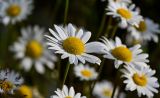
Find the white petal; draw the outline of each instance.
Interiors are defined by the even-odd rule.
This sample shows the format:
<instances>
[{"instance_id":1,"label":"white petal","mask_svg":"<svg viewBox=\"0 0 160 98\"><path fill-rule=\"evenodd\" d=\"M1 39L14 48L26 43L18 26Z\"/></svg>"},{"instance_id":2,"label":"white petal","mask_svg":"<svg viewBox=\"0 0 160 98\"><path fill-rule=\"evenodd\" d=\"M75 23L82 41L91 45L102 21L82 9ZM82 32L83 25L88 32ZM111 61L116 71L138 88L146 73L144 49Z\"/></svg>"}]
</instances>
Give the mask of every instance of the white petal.
<instances>
[{"instance_id":1,"label":"white petal","mask_svg":"<svg viewBox=\"0 0 160 98\"><path fill-rule=\"evenodd\" d=\"M122 45L122 43L119 37L117 37L115 38L116 44L115 42L117 48L119 46Z\"/></svg>"},{"instance_id":2,"label":"white petal","mask_svg":"<svg viewBox=\"0 0 160 98\"><path fill-rule=\"evenodd\" d=\"M63 91L66 97L67 95L68 97L68 89L66 85L63 86Z\"/></svg>"},{"instance_id":3,"label":"white petal","mask_svg":"<svg viewBox=\"0 0 160 98\"><path fill-rule=\"evenodd\" d=\"M67 38L67 37L64 32L59 26L55 25L54 26L55 28L61 38L62 40L63 38L63 40Z\"/></svg>"},{"instance_id":4,"label":"white petal","mask_svg":"<svg viewBox=\"0 0 160 98\"><path fill-rule=\"evenodd\" d=\"M88 43L84 46L86 46L86 53L100 53L101 50L103 50L103 44L99 42L92 42Z\"/></svg>"},{"instance_id":5,"label":"white petal","mask_svg":"<svg viewBox=\"0 0 160 98\"><path fill-rule=\"evenodd\" d=\"M83 34L83 30L81 29L80 29L77 34L76 37L81 38Z\"/></svg>"},{"instance_id":6,"label":"white petal","mask_svg":"<svg viewBox=\"0 0 160 98\"><path fill-rule=\"evenodd\" d=\"M91 32L85 32L85 33L82 38L82 41L85 43L89 40L91 36Z\"/></svg>"},{"instance_id":7,"label":"white petal","mask_svg":"<svg viewBox=\"0 0 160 98\"><path fill-rule=\"evenodd\" d=\"M58 40L62 40L61 39L56 33L57 32L55 32L51 29L49 28L50 33Z\"/></svg>"},{"instance_id":8,"label":"white petal","mask_svg":"<svg viewBox=\"0 0 160 98\"><path fill-rule=\"evenodd\" d=\"M73 97L75 94L74 88L72 86L69 91L69 96Z\"/></svg>"},{"instance_id":9,"label":"white petal","mask_svg":"<svg viewBox=\"0 0 160 98\"><path fill-rule=\"evenodd\" d=\"M71 64L73 64L75 60L75 56L73 55L72 54L69 58L70 65Z\"/></svg>"},{"instance_id":10,"label":"white petal","mask_svg":"<svg viewBox=\"0 0 160 98\"><path fill-rule=\"evenodd\" d=\"M38 60L35 64L36 71L41 74L43 74L45 71L44 67L41 62L38 62Z\"/></svg>"},{"instance_id":11,"label":"white petal","mask_svg":"<svg viewBox=\"0 0 160 98\"><path fill-rule=\"evenodd\" d=\"M101 61L98 57L88 54L83 54L84 59L89 62L95 64L93 63L98 63L96 64L100 65Z\"/></svg>"},{"instance_id":12,"label":"white petal","mask_svg":"<svg viewBox=\"0 0 160 98\"><path fill-rule=\"evenodd\" d=\"M32 60L29 58L24 58L21 63L23 67L26 71L29 71L32 65Z\"/></svg>"},{"instance_id":13,"label":"white petal","mask_svg":"<svg viewBox=\"0 0 160 98\"><path fill-rule=\"evenodd\" d=\"M70 34L70 36L75 36L76 29L74 28L72 24L68 24L68 31Z\"/></svg>"}]
</instances>

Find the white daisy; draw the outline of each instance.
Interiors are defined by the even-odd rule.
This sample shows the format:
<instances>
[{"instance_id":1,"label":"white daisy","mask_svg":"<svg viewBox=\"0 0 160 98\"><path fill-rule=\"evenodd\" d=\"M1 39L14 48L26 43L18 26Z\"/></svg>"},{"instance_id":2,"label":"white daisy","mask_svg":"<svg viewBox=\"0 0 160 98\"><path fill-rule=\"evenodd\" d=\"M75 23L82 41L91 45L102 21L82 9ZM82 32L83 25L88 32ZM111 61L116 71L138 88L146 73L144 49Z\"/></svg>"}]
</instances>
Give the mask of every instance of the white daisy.
<instances>
[{"instance_id":1,"label":"white daisy","mask_svg":"<svg viewBox=\"0 0 160 98\"><path fill-rule=\"evenodd\" d=\"M159 87L158 81L156 80L159 80L155 77L152 76L155 74L155 70L153 70L148 67L143 67L143 66L139 69L134 68L136 67L129 66L125 66L125 69L123 69L120 71L124 74L121 76L126 78L126 80L124 80L124 82L126 85L126 90L128 90L132 91L137 90L138 96L141 97L141 95L147 95L148 98L151 98L155 95L152 93L158 93L158 91L159 90L155 89Z\"/></svg>"},{"instance_id":2,"label":"white daisy","mask_svg":"<svg viewBox=\"0 0 160 98\"><path fill-rule=\"evenodd\" d=\"M113 86L112 82L105 80L102 81L97 83L96 84L94 88L93 94L96 96L98 97L96 98L111 98L113 90ZM126 94L124 92L120 92L119 87L117 87L113 98L126 98Z\"/></svg>"},{"instance_id":3,"label":"white daisy","mask_svg":"<svg viewBox=\"0 0 160 98\"><path fill-rule=\"evenodd\" d=\"M113 86L112 82L106 81L107 80L96 83L95 88L94 86L93 94L99 98L111 98L113 90Z\"/></svg>"},{"instance_id":4,"label":"white daisy","mask_svg":"<svg viewBox=\"0 0 160 98\"><path fill-rule=\"evenodd\" d=\"M96 79L98 74L97 73L94 68L91 67L87 65L79 64L78 65L74 67L74 71L75 75L81 79L82 80L92 80Z\"/></svg>"},{"instance_id":5,"label":"white daisy","mask_svg":"<svg viewBox=\"0 0 160 98\"><path fill-rule=\"evenodd\" d=\"M50 97L52 98L87 98L85 96L81 96L81 93L75 93L74 89L72 86L69 90L66 85L64 85L62 90L58 89L56 89L58 90L54 92L58 95L54 95Z\"/></svg>"},{"instance_id":6,"label":"white daisy","mask_svg":"<svg viewBox=\"0 0 160 98\"><path fill-rule=\"evenodd\" d=\"M114 2L110 2L107 8L105 9L110 12L108 12L105 14L113 16L113 18L119 18L121 22L119 23L123 26L120 27L127 27L129 25L133 25L138 27L139 22L143 20L142 18L143 17L139 15L139 12L135 11L134 12L135 6L136 5L130 5L129 7L124 3Z\"/></svg>"},{"instance_id":7,"label":"white daisy","mask_svg":"<svg viewBox=\"0 0 160 98\"><path fill-rule=\"evenodd\" d=\"M93 42L87 43L91 36L91 32L85 32L81 29L76 29L72 24L68 24L67 28L66 30L64 26L64 28L56 25L54 25L55 29L55 31L54 31L51 29L49 29L49 30L53 37L46 35L44 35L48 38L46 39L50 42L46 43L49 45L49 49L51 49L55 51L55 53L62 54L61 58L64 59L68 57L69 59L70 64L71 64L75 63L73 64L77 65L79 60L80 61L84 64L86 60L87 61L91 63L95 63L100 64L101 60L97 57L90 54L88 53L92 53L99 52L98 48L97 48L99 44L98 42Z\"/></svg>"},{"instance_id":8,"label":"white daisy","mask_svg":"<svg viewBox=\"0 0 160 98\"><path fill-rule=\"evenodd\" d=\"M126 44L130 46L138 44L141 44L142 46L146 44L147 43L145 43L140 39L136 39L129 33L127 33L126 38Z\"/></svg>"},{"instance_id":9,"label":"white daisy","mask_svg":"<svg viewBox=\"0 0 160 98\"><path fill-rule=\"evenodd\" d=\"M10 24L8 23L15 24L17 22L19 22L25 19L26 19L26 18L30 13L31 15L31 10L33 9L32 2L34 0L3 0L1 3L0 14L1 20L5 25Z\"/></svg>"},{"instance_id":10,"label":"white daisy","mask_svg":"<svg viewBox=\"0 0 160 98\"><path fill-rule=\"evenodd\" d=\"M21 31L22 35L19 39L17 43L16 41L12 47L11 46L11 51L15 52L15 58L20 59L21 61L22 68L23 68L27 71L29 71L31 69L32 65L34 65L37 72L40 73L44 73L45 71L45 65L51 69L55 68L54 67L54 63L56 60L56 56L48 50L44 40L43 37L44 37L43 34L45 32L44 29L37 26L33 26L35 27L31 27L23 28Z\"/></svg>"},{"instance_id":11,"label":"white daisy","mask_svg":"<svg viewBox=\"0 0 160 98\"><path fill-rule=\"evenodd\" d=\"M149 18L145 18L143 22L142 20L139 24L139 27L130 26L128 29L129 32L131 32L131 34L135 39L139 40L140 39L144 41L149 41L153 39L155 41L153 42L158 42L158 35L156 35L160 33L159 25L155 23L150 19Z\"/></svg>"},{"instance_id":12,"label":"white daisy","mask_svg":"<svg viewBox=\"0 0 160 98\"><path fill-rule=\"evenodd\" d=\"M23 83L23 79L22 76L21 78L19 74L14 72L15 71L11 71L7 69L8 70L1 70L0 73L0 93L8 93L13 94L14 90L15 90Z\"/></svg>"},{"instance_id":13,"label":"white daisy","mask_svg":"<svg viewBox=\"0 0 160 98\"><path fill-rule=\"evenodd\" d=\"M138 44L130 48L127 48L126 45L123 45L120 39L121 38L116 37L115 40L115 42L112 40L109 41L107 38L103 37L103 39L101 39L103 42L104 43L102 51L103 51L104 57L105 58L112 59L114 60L115 68L117 68L123 63L125 63L127 65L131 65L138 64L142 66L147 66L146 62L148 62L150 61L146 58L148 58L148 54L142 53L142 50L140 49L141 45Z\"/></svg>"}]
</instances>

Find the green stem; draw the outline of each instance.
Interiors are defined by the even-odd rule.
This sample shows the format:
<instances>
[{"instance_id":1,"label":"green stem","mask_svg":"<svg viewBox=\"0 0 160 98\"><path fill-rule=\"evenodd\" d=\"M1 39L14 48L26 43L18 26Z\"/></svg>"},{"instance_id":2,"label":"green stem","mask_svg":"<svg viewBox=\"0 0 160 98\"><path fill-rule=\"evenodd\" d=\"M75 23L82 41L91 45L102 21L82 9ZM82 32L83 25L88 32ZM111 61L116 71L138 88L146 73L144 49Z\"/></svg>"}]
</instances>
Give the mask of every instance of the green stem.
<instances>
[{"instance_id":1,"label":"green stem","mask_svg":"<svg viewBox=\"0 0 160 98\"><path fill-rule=\"evenodd\" d=\"M112 17L110 15L109 18L107 26L105 32L105 36L107 37L110 29L111 27L112 21Z\"/></svg>"},{"instance_id":2,"label":"green stem","mask_svg":"<svg viewBox=\"0 0 160 98\"><path fill-rule=\"evenodd\" d=\"M63 0L57 0L57 1L55 5L54 9L52 13L53 19L52 17L53 21L52 19L52 25L54 23L56 15L57 15L57 12L59 8L62 1Z\"/></svg>"},{"instance_id":3,"label":"green stem","mask_svg":"<svg viewBox=\"0 0 160 98\"><path fill-rule=\"evenodd\" d=\"M106 19L106 15L105 12L101 21L100 28L99 29L96 37L97 37L98 39L101 34L105 24Z\"/></svg>"},{"instance_id":4,"label":"green stem","mask_svg":"<svg viewBox=\"0 0 160 98\"><path fill-rule=\"evenodd\" d=\"M63 87L63 86L65 83L69 70L71 64L68 62L68 64L67 64L65 72L64 77L62 84L62 89Z\"/></svg>"},{"instance_id":5,"label":"green stem","mask_svg":"<svg viewBox=\"0 0 160 98\"><path fill-rule=\"evenodd\" d=\"M65 10L64 15L64 24L62 25L65 25L67 21L68 11L69 4L69 0L66 0Z\"/></svg>"},{"instance_id":6,"label":"green stem","mask_svg":"<svg viewBox=\"0 0 160 98\"><path fill-rule=\"evenodd\" d=\"M119 70L124 66L120 66L117 70L116 77L114 83L114 87L111 98L114 98L117 87L118 83L117 85L117 82L119 78L119 73L120 75Z\"/></svg>"},{"instance_id":7,"label":"green stem","mask_svg":"<svg viewBox=\"0 0 160 98\"><path fill-rule=\"evenodd\" d=\"M115 25L111 34L111 38L115 38L114 37L118 28L118 25Z\"/></svg>"},{"instance_id":8,"label":"green stem","mask_svg":"<svg viewBox=\"0 0 160 98\"><path fill-rule=\"evenodd\" d=\"M83 90L84 92L84 96L85 94L87 98L90 98L90 86L88 81L84 81Z\"/></svg>"},{"instance_id":9,"label":"green stem","mask_svg":"<svg viewBox=\"0 0 160 98\"><path fill-rule=\"evenodd\" d=\"M61 76L61 59L60 58L62 57L58 56L59 60L57 66L58 74L59 82L60 84Z\"/></svg>"},{"instance_id":10,"label":"green stem","mask_svg":"<svg viewBox=\"0 0 160 98\"><path fill-rule=\"evenodd\" d=\"M114 97L116 91L117 85L117 82L114 86L114 87L111 98L115 98Z\"/></svg>"},{"instance_id":11,"label":"green stem","mask_svg":"<svg viewBox=\"0 0 160 98\"><path fill-rule=\"evenodd\" d=\"M103 57L103 59L98 72L99 72L97 78L93 83L91 86L91 95L92 93L96 83L100 78L100 73L101 75L102 71L104 65L105 59Z\"/></svg>"}]
</instances>

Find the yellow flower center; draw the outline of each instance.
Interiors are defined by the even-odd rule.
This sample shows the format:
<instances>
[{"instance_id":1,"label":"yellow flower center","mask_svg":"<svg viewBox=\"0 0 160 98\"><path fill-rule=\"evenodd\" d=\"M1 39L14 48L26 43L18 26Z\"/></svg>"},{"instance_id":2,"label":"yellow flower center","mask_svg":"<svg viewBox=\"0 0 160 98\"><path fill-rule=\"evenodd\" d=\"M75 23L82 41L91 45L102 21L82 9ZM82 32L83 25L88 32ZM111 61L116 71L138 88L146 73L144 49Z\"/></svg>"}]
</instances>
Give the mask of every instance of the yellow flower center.
<instances>
[{"instance_id":1,"label":"yellow flower center","mask_svg":"<svg viewBox=\"0 0 160 98\"><path fill-rule=\"evenodd\" d=\"M136 27L137 30L141 32L145 32L147 30L147 26L145 22L146 21L142 21L139 23L139 27Z\"/></svg>"},{"instance_id":2,"label":"yellow flower center","mask_svg":"<svg viewBox=\"0 0 160 98\"><path fill-rule=\"evenodd\" d=\"M120 47L117 47L112 50L111 51L112 55L119 60L125 61L126 62L130 62L132 59L132 52L127 48L123 46L118 46Z\"/></svg>"},{"instance_id":3,"label":"yellow flower center","mask_svg":"<svg viewBox=\"0 0 160 98\"><path fill-rule=\"evenodd\" d=\"M111 97L112 93L112 91L107 89L104 89L103 91L103 95L107 97Z\"/></svg>"},{"instance_id":4,"label":"yellow flower center","mask_svg":"<svg viewBox=\"0 0 160 98\"><path fill-rule=\"evenodd\" d=\"M0 80L0 87L3 91L4 89L4 92L8 92L12 90L14 86L11 82L7 81L4 81Z\"/></svg>"},{"instance_id":5,"label":"yellow flower center","mask_svg":"<svg viewBox=\"0 0 160 98\"><path fill-rule=\"evenodd\" d=\"M64 98L73 98L71 96L67 96Z\"/></svg>"},{"instance_id":6,"label":"yellow flower center","mask_svg":"<svg viewBox=\"0 0 160 98\"><path fill-rule=\"evenodd\" d=\"M41 44L37 41L35 40L33 40L29 42L28 43L26 46L26 55L27 55L32 58L35 59L39 58L42 54L43 52L43 48Z\"/></svg>"},{"instance_id":7,"label":"yellow flower center","mask_svg":"<svg viewBox=\"0 0 160 98\"><path fill-rule=\"evenodd\" d=\"M123 8L119 8L117 11L117 13L121 15L123 18L127 19L131 19L132 17L132 13L128 10Z\"/></svg>"},{"instance_id":8,"label":"yellow flower center","mask_svg":"<svg viewBox=\"0 0 160 98\"><path fill-rule=\"evenodd\" d=\"M25 96L24 97L25 98L32 98L32 93L31 89L27 86L26 85L22 85L18 90L17 92L19 96ZM22 98L23 98L23 97L22 97Z\"/></svg>"},{"instance_id":9,"label":"yellow flower center","mask_svg":"<svg viewBox=\"0 0 160 98\"><path fill-rule=\"evenodd\" d=\"M10 6L7 10L7 14L12 17L15 17L19 15L21 11L21 9L19 5L14 4Z\"/></svg>"},{"instance_id":10,"label":"yellow flower center","mask_svg":"<svg viewBox=\"0 0 160 98\"><path fill-rule=\"evenodd\" d=\"M140 86L146 86L147 82L147 77L144 75L140 76L139 74L135 73L132 78L133 78L134 83Z\"/></svg>"},{"instance_id":11,"label":"yellow flower center","mask_svg":"<svg viewBox=\"0 0 160 98\"><path fill-rule=\"evenodd\" d=\"M88 77L88 78L92 76L92 72L90 70L86 69L85 69L81 71L81 73L84 77Z\"/></svg>"},{"instance_id":12,"label":"yellow flower center","mask_svg":"<svg viewBox=\"0 0 160 98\"><path fill-rule=\"evenodd\" d=\"M78 38L74 37L70 37L66 39L65 39L62 44L64 50L68 52L69 53L77 55L82 55L80 54L84 53L85 49L85 46L83 42L81 42L83 41Z\"/></svg>"}]
</instances>

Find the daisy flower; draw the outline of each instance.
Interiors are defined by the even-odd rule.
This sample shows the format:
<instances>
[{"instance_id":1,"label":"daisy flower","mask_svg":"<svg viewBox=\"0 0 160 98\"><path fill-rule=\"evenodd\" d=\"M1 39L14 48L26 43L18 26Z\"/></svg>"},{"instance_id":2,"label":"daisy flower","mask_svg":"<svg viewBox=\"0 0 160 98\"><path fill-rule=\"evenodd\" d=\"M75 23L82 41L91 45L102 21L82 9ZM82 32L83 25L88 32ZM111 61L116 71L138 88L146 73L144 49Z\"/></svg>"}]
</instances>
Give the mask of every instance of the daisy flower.
<instances>
[{"instance_id":1,"label":"daisy flower","mask_svg":"<svg viewBox=\"0 0 160 98\"><path fill-rule=\"evenodd\" d=\"M102 81L97 83L96 84L94 88L93 94L96 96L98 97L96 98L111 98L113 90L113 87L114 89L112 82L105 80ZM126 94L124 92L120 92L119 89L119 87L117 87L116 92L115 90L114 98L126 98Z\"/></svg>"},{"instance_id":2,"label":"daisy flower","mask_svg":"<svg viewBox=\"0 0 160 98\"><path fill-rule=\"evenodd\" d=\"M15 54L15 58L21 60L21 67L24 68L25 71L29 71L31 68L33 64L37 72L42 74L43 73L45 72L45 65L51 69L55 68L54 67L54 63L52 63L56 61L56 56L48 50L44 40L43 37L44 37L43 34L45 32L44 29L37 26L33 26L35 27L31 27L23 28L21 31L22 35L17 42L16 41L12 47L11 45L11 52L12 50Z\"/></svg>"},{"instance_id":3,"label":"daisy flower","mask_svg":"<svg viewBox=\"0 0 160 98\"><path fill-rule=\"evenodd\" d=\"M134 37L129 33L127 33L126 38L126 44L130 46L138 44L141 44L142 46L146 44L147 43L145 43L140 39L135 39L135 37Z\"/></svg>"},{"instance_id":4,"label":"daisy flower","mask_svg":"<svg viewBox=\"0 0 160 98\"><path fill-rule=\"evenodd\" d=\"M81 96L81 94L79 93L75 93L74 89L72 86L69 90L66 85L64 85L62 90L58 89L56 89L58 90L54 92L58 95L54 95L50 97L53 98L87 98L85 96Z\"/></svg>"},{"instance_id":5,"label":"daisy flower","mask_svg":"<svg viewBox=\"0 0 160 98\"><path fill-rule=\"evenodd\" d=\"M112 59L114 60L115 68L119 68L120 65L124 63L127 65L131 65L138 64L142 66L147 66L146 62L148 62L150 61L146 58L148 58L148 54L142 53L142 50L140 49L141 45L138 44L130 48L127 48L126 45L123 45L120 39L121 38L116 37L115 40L115 42L112 40L109 41L107 38L104 37L100 40L102 40L104 44L103 47L102 51L104 55L104 58Z\"/></svg>"},{"instance_id":6,"label":"daisy flower","mask_svg":"<svg viewBox=\"0 0 160 98\"><path fill-rule=\"evenodd\" d=\"M122 77L127 78L124 81L124 82L126 85L126 90L132 91L137 90L138 96L141 97L141 95L145 95L149 98L152 98L154 95L154 93L158 93L158 91L159 90L155 89L159 87L158 81L156 80L159 80L155 77L152 76L155 74L155 70L150 69L149 67L143 67L142 65L140 69L136 69L135 67L131 66L124 66L125 68L120 71L123 73Z\"/></svg>"},{"instance_id":7,"label":"daisy flower","mask_svg":"<svg viewBox=\"0 0 160 98\"><path fill-rule=\"evenodd\" d=\"M1 0L1 5L0 14L1 20L5 25L10 24L8 23L15 24L17 22L19 22L25 19L26 19L26 18L30 13L31 15L31 12L33 8L32 4L32 0L3 0L2 2Z\"/></svg>"},{"instance_id":8,"label":"daisy flower","mask_svg":"<svg viewBox=\"0 0 160 98\"><path fill-rule=\"evenodd\" d=\"M30 87L26 85L22 85L22 87L21 85L17 91L17 97L20 96L18 97L22 96L20 97L24 98L22 97L27 98L32 98L32 91Z\"/></svg>"},{"instance_id":9,"label":"daisy flower","mask_svg":"<svg viewBox=\"0 0 160 98\"><path fill-rule=\"evenodd\" d=\"M11 71L7 69L5 70L1 70L0 73L0 93L8 93L13 94L14 90L15 90L23 83L23 79L22 76L21 78L19 74L14 72L15 71Z\"/></svg>"},{"instance_id":10,"label":"daisy flower","mask_svg":"<svg viewBox=\"0 0 160 98\"><path fill-rule=\"evenodd\" d=\"M137 26L138 27L139 22L143 20L142 18L143 17L139 15L139 12L135 11L134 12L135 6L136 5L130 5L129 7L124 3L114 2L110 2L107 8L106 9L108 12L105 14L113 16L113 18L119 18L121 22L119 23L123 26L120 27L127 27L129 25Z\"/></svg>"},{"instance_id":11,"label":"daisy flower","mask_svg":"<svg viewBox=\"0 0 160 98\"><path fill-rule=\"evenodd\" d=\"M160 33L159 25L155 23L150 19L149 18L145 18L143 22L142 20L139 24L139 27L131 26L128 28L128 31L132 33L131 34L135 39L139 40L140 39L144 41L149 41L153 39L154 42L158 42L158 35L156 35Z\"/></svg>"},{"instance_id":12,"label":"daisy flower","mask_svg":"<svg viewBox=\"0 0 160 98\"><path fill-rule=\"evenodd\" d=\"M112 82L106 80L104 81L103 81L96 83L93 91L93 94L99 98L111 98L113 89L113 85Z\"/></svg>"},{"instance_id":13,"label":"daisy flower","mask_svg":"<svg viewBox=\"0 0 160 98\"><path fill-rule=\"evenodd\" d=\"M99 52L98 48L97 48L99 44L98 42L93 42L87 43L91 36L91 32L85 32L81 29L76 29L72 24L68 24L68 26L64 28L56 25L54 25L55 29L55 31L51 29L49 29L49 30L52 35L52 36L45 35L48 41L49 49L51 49L55 51L55 53L61 54L61 57L62 59L69 58L70 65L71 64L75 63L73 64L77 65L79 60L81 62L84 64L87 61L91 63L95 63L100 64L101 60L97 57L93 55L89 54L92 53Z\"/></svg>"},{"instance_id":14,"label":"daisy flower","mask_svg":"<svg viewBox=\"0 0 160 98\"><path fill-rule=\"evenodd\" d=\"M74 67L74 69L75 75L81 79L82 80L92 80L96 79L98 74L97 73L94 68L90 67L87 65L84 66L83 64L80 64Z\"/></svg>"}]
</instances>

